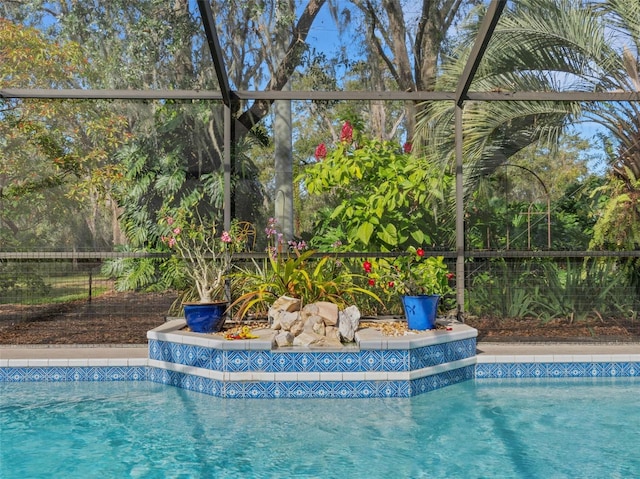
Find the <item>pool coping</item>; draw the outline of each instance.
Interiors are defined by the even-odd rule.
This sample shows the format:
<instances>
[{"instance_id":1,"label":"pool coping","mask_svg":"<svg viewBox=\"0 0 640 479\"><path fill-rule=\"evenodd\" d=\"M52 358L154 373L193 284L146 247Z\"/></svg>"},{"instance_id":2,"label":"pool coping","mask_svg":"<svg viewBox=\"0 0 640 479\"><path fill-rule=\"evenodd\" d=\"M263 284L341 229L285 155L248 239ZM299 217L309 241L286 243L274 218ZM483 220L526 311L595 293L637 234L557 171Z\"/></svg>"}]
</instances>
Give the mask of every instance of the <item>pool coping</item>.
<instances>
[{"instance_id":1,"label":"pool coping","mask_svg":"<svg viewBox=\"0 0 640 479\"><path fill-rule=\"evenodd\" d=\"M479 363L537 361L565 361L570 357L586 360L595 356L599 359L640 361L640 342L626 343L562 343L558 342L548 343L494 342L477 341L477 359ZM128 360L139 364L140 359L148 359L148 343L131 345L0 345L0 367L8 367L7 361L26 360L40 361L83 360L89 362L110 360L124 366Z\"/></svg>"}]
</instances>

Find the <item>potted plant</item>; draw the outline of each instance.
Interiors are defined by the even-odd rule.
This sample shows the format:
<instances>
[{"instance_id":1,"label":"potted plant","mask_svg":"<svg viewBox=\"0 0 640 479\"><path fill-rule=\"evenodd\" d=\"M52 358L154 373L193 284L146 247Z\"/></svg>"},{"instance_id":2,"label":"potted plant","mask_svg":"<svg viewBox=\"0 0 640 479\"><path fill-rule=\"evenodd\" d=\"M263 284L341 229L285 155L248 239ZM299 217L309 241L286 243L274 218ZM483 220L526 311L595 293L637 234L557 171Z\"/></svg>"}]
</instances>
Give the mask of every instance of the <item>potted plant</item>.
<instances>
[{"instance_id":1,"label":"potted plant","mask_svg":"<svg viewBox=\"0 0 640 479\"><path fill-rule=\"evenodd\" d=\"M425 330L435 328L438 305L442 296L452 291L449 281L454 277L454 273L449 272L442 256L432 256L426 257L424 249L420 248L410 247L408 252L392 259L382 258L364 261L363 265L370 286L378 286L388 293L399 294L407 320L409 329L418 330Z\"/></svg>"},{"instance_id":2,"label":"potted plant","mask_svg":"<svg viewBox=\"0 0 640 479\"><path fill-rule=\"evenodd\" d=\"M172 259L176 262L177 269L191 281L192 288L184 291L181 298L187 324L193 332L216 332L221 330L224 324L229 300L225 284L232 265L232 254L243 249L246 238L246 231L239 222L234 222L229 231L222 231L214 218L205 218L195 209L179 209L163 216L160 222L162 234L161 239L175 254ZM197 297L198 301L191 301Z\"/></svg>"}]
</instances>

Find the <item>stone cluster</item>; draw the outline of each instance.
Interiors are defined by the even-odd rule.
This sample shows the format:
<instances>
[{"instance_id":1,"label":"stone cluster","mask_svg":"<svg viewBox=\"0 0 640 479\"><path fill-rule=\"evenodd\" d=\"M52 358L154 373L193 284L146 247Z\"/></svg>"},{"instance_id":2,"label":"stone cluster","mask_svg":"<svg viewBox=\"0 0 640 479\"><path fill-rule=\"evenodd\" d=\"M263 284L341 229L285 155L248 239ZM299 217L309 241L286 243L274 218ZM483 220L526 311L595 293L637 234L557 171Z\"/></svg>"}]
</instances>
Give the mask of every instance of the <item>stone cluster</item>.
<instances>
[{"instance_id":1,"label":"stone cluster","mask_svg":"<svg viewBox=\"0 0 640 479\"><path fill-rule=\"evenodd\" d=\"M358 328L361 315L359 309L355 306L350 306L341 311L335 303L322 301L308 304L302 307L301 299L283 296L276 300L270 308L268 315L271 328L279 331L275 338L277 347L294 346L339 346L343 343L353 342L355 338L355 333Z\"/></svg>"}]
</instances>

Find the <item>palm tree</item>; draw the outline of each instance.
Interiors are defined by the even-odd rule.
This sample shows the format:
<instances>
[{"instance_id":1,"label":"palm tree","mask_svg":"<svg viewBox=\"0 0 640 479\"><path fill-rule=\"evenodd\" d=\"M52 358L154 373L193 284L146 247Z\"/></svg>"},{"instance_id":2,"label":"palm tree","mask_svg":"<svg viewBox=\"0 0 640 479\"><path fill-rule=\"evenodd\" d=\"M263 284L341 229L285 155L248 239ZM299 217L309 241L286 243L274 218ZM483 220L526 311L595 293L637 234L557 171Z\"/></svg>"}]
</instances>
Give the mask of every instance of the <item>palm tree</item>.
<instances>
[{"instance_id":1,"label":"palm tree","mask_svg":"<svg viewBox=\"0 0 640 479\"><path fill-rule=\"evenodd\" d=\"M603 2L572 0L521 0L511 5L502 15L471 87L475 91L640 91L638 57L640 49L640 3L635 0L610 0ZM608 228L622 247L640 243L640 236L633 232L639 215L637 199L640 193L640 104L629 102L615 104L538 101L517 102L467 102L463 113L464 137L463 148L467 174L465 181L466 193L473 191L481 178L491 174L519 150L535 142L545 142L550 146L557 145L559 136L569 125L582 121L597 122L608 130L617 147L610 163L611 170L610 195L626 194L627 201L619 202L615 213L600 221L614 221L616 228ZM421 144L434 154L434 159L450 167L454 164L453 104L441 102L428 105L418 122L416 143ZM459 46L443 65L436 89L453 92L468 57L479 24L473 16L459 40ZM482 15L484 7L480 7L474 15Z\"/></svg>"}]
</instances>

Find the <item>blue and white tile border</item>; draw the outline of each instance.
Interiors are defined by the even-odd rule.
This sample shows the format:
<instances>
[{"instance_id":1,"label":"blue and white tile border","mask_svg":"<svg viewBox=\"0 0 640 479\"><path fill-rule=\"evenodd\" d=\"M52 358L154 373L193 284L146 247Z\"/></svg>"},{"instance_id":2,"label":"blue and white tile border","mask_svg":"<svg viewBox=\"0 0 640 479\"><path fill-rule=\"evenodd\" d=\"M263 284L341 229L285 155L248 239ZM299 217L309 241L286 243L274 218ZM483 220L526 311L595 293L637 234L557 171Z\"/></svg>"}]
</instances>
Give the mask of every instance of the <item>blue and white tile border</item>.
<instances>
[{"instance_id":1,"label":"blue and white tile border","mask_svg":"<svg viewBox=\"0 0 640 479\"><path fill-rule=\"evenodd\" d=\"M287 397L301 398L408 397L473 378L475 359L477 330L462 324L453 324L450 331L438 330L400 337L386 337L372 328L357 332L356 344L335 348L273 348L275 332L269 329L254 331L260 338L243 341L226 341L220 337L206 336L182 331L184 321L175 320L148 333L149 349L150 380L223 397L254 397L258 398Z\"/></svg>"},{"instance_id":2,"label":"blue and white tile border","mask_svg":"<svg viewBox=\"0 0 640 479\"><path fill-rule=\"evenodd\" d=\"M312 398L409 397L470 379L566 378L589 377L640 377L640 354L548 355L476 355L476 330L465 325L455 324L451 331L438 330L399 338L387 338L372 330L358 331L358 344L338 349L272 350L272 331L262 330L259 340L231 341L180 331L182 322L170 322L149 333L149 358L111 359L0 359L0 382L121 381L153 381L225 398Z\"/></svg>"},{"instance_id":3,"label":"blue and white tile border","mask_svg":"<svg viewBox=\"0 0 640 479\"><path fill-rule=\"evenodd\" d=\"M560 354L555 355L478 355L475 370L475 376L476 380L487 379L547 378L628 377L640 377L640 354L620 354L566 355Z\"/></svg>"},{"instance_id":4,"label":"blue and white tile border","mask_svg":"<svg viewBox=\"0 0 640 479\"><path fill-rule=\"evenodd\" d=\"M126 359L120 358L118 359L0 359L0 382L21 382L42 381L46 382L79 381L146 381L148 377L148 360L144 358L136 358Z\"/></svg>"}]
</instances>

